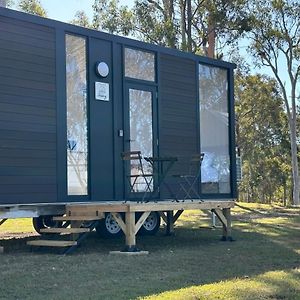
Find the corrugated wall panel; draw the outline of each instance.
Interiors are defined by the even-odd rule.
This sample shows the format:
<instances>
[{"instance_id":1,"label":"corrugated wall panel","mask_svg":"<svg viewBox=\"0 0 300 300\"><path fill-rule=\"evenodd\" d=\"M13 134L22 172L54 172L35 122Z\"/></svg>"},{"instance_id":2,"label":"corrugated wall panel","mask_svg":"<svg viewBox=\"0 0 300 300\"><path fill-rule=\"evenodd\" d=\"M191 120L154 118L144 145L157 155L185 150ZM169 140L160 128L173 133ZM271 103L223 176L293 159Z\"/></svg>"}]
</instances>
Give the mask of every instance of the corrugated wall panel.
<instances>
[{"instance_id":1,"label":"corrugated wall panel","mask_svg":"<svg viewBox=\"0 0 300 300\"><path fill-rule=\"evenodd\" d=\"M160 58L161 97L160 108L160 155L192 155L197 153L198 145L198 132L197 99L197 88L195 72L195 62L190 60L168 55L161 55Z\"/></svg>"},{"instance_id":2,"label":"corrugated wall panel","mask_svg":"<svg viewBox=\"0 0 300 300\"><path fill-rule=\"evenodd\" d=\"M55 60L55 32L53 28L0 16L0 204L21 203L57 202L56 167L56 105Z\"/></svg>"},{"instance_id":3,"label":"corrugated wall panel","mask_svg":"<svg viewBox=\"0 0 300 300\"><path fill-rule=\"evenodd\" d=\"M168 55L161 54L160 57L160 101L159 105L160 111L159 125L160 131L160 156L174 156L179 157L179 161L173 166L171 173L175 174L179 174L187 171L187 165L188 157L197 153L199 148L198 141L198 130L199 126L198 122L197 103L197 85L195 73L195 61ZM177 187L176 180L166 179L176 195ZM170 197L170 193L162 186L162 197Z\"/></svg>"}]
</instances>

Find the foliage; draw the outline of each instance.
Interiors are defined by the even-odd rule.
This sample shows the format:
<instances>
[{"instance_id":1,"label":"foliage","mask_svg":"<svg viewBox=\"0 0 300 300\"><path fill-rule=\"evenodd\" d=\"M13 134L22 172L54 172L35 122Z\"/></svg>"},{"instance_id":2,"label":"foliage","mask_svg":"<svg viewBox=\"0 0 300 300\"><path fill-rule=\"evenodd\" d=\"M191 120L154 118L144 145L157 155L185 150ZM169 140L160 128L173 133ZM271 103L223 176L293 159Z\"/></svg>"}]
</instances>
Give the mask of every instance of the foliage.
<instances>
[{"instance_id":1,"label":"foliage","mask_svg":"<svg viewBox=\"0 0 300 300\"><path fill-rule=\"evenodd\" d=\"M11 7L14 5L14 1L12 0L6 0L6 7L10 8Z\"/></svg>"},{"instance_id":2,"label":"foliage","mask_svg":"<svg viewBox=\"0 0 300 300\"><path fill-rule=\"evenodd\" d=\"M87 27L91 27L98 30L102 30L112 33L125 35L129 35L148 42L173 48L177 48L189 52L206 53L209 46L209 36L213 33L220 37L220 40L230 43L240 34L249 29L249 21L243 11L243 7L245 0L233 0L229 1L219 0L210 1L206 0L137 0L131 10L126 6L119 4L119 0L95 0L93 7L94 11L93 21L91 25L81 11L77 13L72 23Z\"/></svg>"},{"instance_id":3,"label":"foliage","mask_svg":"<svg viewBox=\"0 0 300 300\"><path fill-rule=\"evenodd\" d=\"M217 36L228 43L235 37L237 32L242 33L249 28L247 20L243 11L244 0L233 0L229 1L217 0L212 1L204 0L188 0L172 1L174 0L162 1L144 0L142 1L137 1L134 8L136 18L137 30L140 34L140 36L148 41L152 42L173 48L178 48L184 51L202 53L206 54L212 40L209 39L211 35Z\"/></svg>"},{"instance_id":4,"label":"foliage","mask_svg":"<svg viewBox=\"0 0 300 300\"><path fill-rule=\"evenodd\" d=\"M92 28L92 23L91 25L88 17L85 12L81 10L82 11L77 11L73 20L70 21L70 23L75 25L88 28Z\"/></svg>"},{"instance_id":5,"label":"foliage","mask_svg":"<svg viewBox=\"0 0 300 300\"><path fill-rule=\"evenodd\" d=\"M47 17L47 13L45 9L42 6L40 1L38 0L20 0L18 6L21 11L32 14L43 17Z\"/></svg>"},{"instance_id":6,"label":"foliage","mask_svg":"<svg viewBox=\"0 0 300 300\"><path fill-rule=\"evenodd\" d=\"M94 15L93 20L92 27L97 30L104 30L110 33L120 34L127 35L133 30L133 25L132 20L133 16L131 11L129 10L127 6L120 6L118 0L112 0L108 1L102 0L95 0L94 5L93 3Z\"/></svg>"},{"instance_id":7,"label":"foliage","mask_svg":"<svg viewBox=\"0 0 300 300\"><path fill-rule=\"evenodd\" d=\"M291 155L293 178L293 201L295 205L300 204L299 195L300 190L299 173L299 165L297 157L298 148L297 143L297 103L298 99L296 93L299 85L300 71L300 10L299 1L289 0L275 0L271 1L253 0L249 2L250 17L252 20L252 28L248 35L251 41L249 48L255 59L255 63L259 66L264 66L270 68L281 90L281 94L284 101L289 124Z\"/></svg>"},{"instance_id":8,"label":"foliage","mask_svg":"<svg viewBox=\"0 0 300 300\"><path fill-rule=\"evenodd\" d=\"M287 118L284 110L279 90L275 81L265 76L257 75L247 75L243 76L239 74L236 81L236 101L237 135L237 144L241 150L243 161L243 179L240 185L241 198L246 199L255 199L262 202L269 202L280 195L285 203L287 196L290 184L290 168L287 162L290 160L288 126Z\"/></svg>"}]
</instances>

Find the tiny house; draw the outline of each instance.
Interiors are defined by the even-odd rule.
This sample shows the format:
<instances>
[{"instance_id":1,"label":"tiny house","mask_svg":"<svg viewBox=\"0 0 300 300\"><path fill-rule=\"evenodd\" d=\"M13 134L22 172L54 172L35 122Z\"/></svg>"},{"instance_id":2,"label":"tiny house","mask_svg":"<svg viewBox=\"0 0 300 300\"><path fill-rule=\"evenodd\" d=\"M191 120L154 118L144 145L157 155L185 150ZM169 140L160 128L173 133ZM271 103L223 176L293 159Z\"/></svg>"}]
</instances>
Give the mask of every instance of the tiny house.
<instances>
[{"instance_id":1,"label":"tiny house","mask_svg":"<svg viewBox=\"0 0 300 300\"><path fill-rule=\"evenodd\" d=\"M131 199L142 190L131 190L125 176L134 171L121 160L121 152L140 150L143 156L172 156L181 157L203 153L200 178L197 187L201 199L216 200L233 200L237 197L235 155L233 80L234 64L158 46L6 9L0 7L0 207L1 217L25 216L55 213L66 203L75 203L117 201ZM170 198L169 189L161 189L158 198L162 200Z\"/></svg>"}]
</instances>

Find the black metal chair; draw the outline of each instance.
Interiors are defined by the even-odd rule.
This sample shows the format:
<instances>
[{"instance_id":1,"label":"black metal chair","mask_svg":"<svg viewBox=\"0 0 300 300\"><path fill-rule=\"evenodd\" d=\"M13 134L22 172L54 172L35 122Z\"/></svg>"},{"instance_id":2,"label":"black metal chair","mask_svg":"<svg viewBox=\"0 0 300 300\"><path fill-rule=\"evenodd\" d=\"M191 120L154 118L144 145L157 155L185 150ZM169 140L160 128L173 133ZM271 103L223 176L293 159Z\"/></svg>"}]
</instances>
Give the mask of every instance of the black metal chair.
<instances>
[{"instance_id":1,"label":"black metal chair","mask_svg":"<svg viewBox=\"0 0 300 300\"><path fill-rule=\"evenodd\" d=\"M204 156L204 153L200 153L202 154L197 154L190 157L190 158L187 162L188 166L186 170L187 170L187 172L183 174L175 174L172 176L178 180L179 188L178 192L176 194L175 200L178 201L180 199L184 201L188 199L192 200L192 201L196 199L202 201L198 191L198 184L200 179L201 173L201 164L203 160Z\"/></svg>"},{"instance_id":2,"label":"black metal chair","mask_svg":"<svg viewBox=\"0 0 300 300\"><path fill-rule=\"evenodd\" d=\"M141 151L130 151L128 152L122 152L121 155L122 160L127 161L130 163L130 171L128 175L126 175L130 188L130 192L141 192L143 193L152 192L152 188L153 174L147 173L145 171L143 166L142 159ZM139 186L140 184L145 185L145 189L140 191ZM139 181L139 179L142 179L142 182ZM134 172L131 171L134 170Z\"/></svg>"}]
</instances>

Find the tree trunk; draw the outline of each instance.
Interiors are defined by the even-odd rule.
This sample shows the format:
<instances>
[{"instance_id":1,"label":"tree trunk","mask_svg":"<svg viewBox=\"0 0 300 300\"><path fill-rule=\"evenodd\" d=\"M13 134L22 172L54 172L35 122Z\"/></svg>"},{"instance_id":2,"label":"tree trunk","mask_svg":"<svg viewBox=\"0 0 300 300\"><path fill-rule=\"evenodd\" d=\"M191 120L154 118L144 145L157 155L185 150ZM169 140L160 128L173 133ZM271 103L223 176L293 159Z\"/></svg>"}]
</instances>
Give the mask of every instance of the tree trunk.
<instances>
[{"instance_id":1,"label":"tree trunk","mask_svg":"<svg viewBox=\"0 0 300 300\"><path fill-rule=\"evenodd\" d=\"M192 52L192 9L191 0L187 0L187 48L188 52Z\"/></svg>"},{"instance_id":2,"label":"tree trunk","mask_svg":"<svg viewBox=\"0 0 300 300\"><path fill-rule=\"evenodd\" d=\"M215 58L215 40L216 36L215 31L215 23L213 18L211 14L210 14L208 18L208 48L207 53L208 57L213 58Z\"/></svg>"},{"instance_id":3,"label":"tree trunk","mask_svg":"<svg viewBox=\"0 0 300 300\"><path fill-rule=\"evenodd\" d=\"M287 190L286 183L284 183L283 186L283 206L286 207L287 205L287 200L286 202L287 198Z\"/></svg>"},{"instance_id":4,"label":"tree trunk","mask_svg":"<svg viewBox=\"0 0 300 300\"><path fill-rule=\"evenodd\" d=\"M300 186L299 181L299 172L297 154L297 143L296 122L296 113L290 121L289 119L290 127L291 148L292 163L293 183L293 196L292 194L293 200L293 204L298 206L299 204L300 206L299 195Z\"/></svg>"},{"instance_id":5,"label":"tree trunk","mask_svg":"<svg viewBox=\"0 0 300 300\"><path fill-rule=\"evenodd\" d=\"M188 50L187 49L186 32L186 0L180 0L180 11L181 13L180 18L181 36L181 49L184 51Z\"/></svg>"},{"instance_id":6,"label":"tree trunk","mask_svg":"<svg viewBox=\"0 0 300 300\"><path fill-rule=\"evenodd\" d=\"M172 48L176 48L176 39L174 25L174 1L172 0L165 0L163 1L164 11L164 20L166 25L167 25L168 30L167 37L166 35L168 45Z\"/></svg>"},{"instance_id":7,"label":"tree trunk","mask_svg":"<svg viewBox=\"0 0 300 300\"><path fill-rule=\"evenodd\" d=\"M210 31L208 38L208 57L213 58L215 58L215 32L213 28L212 31ZM210 28L209 30L211 30Z\"/></svg>"}]
</instances>

